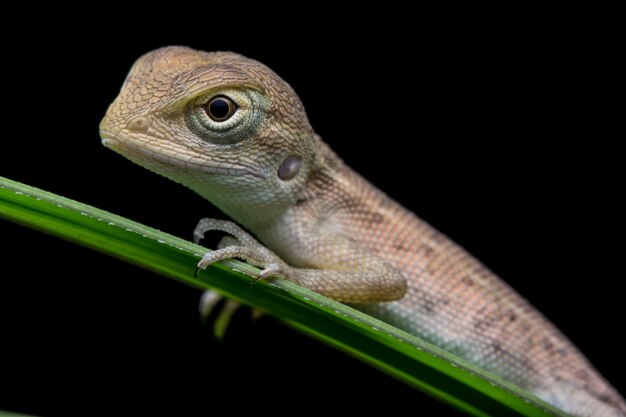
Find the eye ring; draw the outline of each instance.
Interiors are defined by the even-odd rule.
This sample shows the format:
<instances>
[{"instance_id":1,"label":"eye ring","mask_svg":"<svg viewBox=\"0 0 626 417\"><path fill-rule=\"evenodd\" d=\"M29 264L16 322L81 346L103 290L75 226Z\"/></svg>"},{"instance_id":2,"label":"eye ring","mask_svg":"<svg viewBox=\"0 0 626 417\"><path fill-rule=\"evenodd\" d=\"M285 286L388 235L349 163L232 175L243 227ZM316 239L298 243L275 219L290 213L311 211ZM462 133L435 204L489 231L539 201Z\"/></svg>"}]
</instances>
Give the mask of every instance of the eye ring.
<instances>
[{"instance_id":1,"label":"eye ring","mask_svg":"<svg viewBox=\"0 0 626 417\"><path fill-rule=\"evenodd\" d=\"M234 115L238 108L237 104L233 100L228 97L221 95L211 98L203 107L205 112L210 119L216 122L223 122L229 119Z\"/></svg>"},{"instance_id":2,"label":"eye ring","mask_svg":"<svg viewBox=\"0 0 626 417\"><path fill-rule=\"evenodd\" d=\"M255 131L264 119L265 113L265 99L261 93L253 89L243 89L229 88L197 95L193 100L188 101L183 111L185 124L199 138L207 142L218 145L233 145L249 138L251 133ZM220 114L215 111L216 106L210 106L214 104L221 103L227 110Z\"/></svg>"}]
</instances>

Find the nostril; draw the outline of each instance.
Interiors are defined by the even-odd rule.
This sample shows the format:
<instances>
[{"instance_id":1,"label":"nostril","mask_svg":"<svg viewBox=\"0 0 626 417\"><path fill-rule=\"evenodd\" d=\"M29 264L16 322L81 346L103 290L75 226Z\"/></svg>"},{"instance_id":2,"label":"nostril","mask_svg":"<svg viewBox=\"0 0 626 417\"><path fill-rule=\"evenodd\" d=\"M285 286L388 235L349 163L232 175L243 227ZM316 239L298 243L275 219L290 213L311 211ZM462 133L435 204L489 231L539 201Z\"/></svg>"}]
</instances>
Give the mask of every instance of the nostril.
<instances>
[{"instance_id":1,"label":"nostril","mask_svg":"<svg viewBox=\"0 0 626 417\"><path fill-rule=\"evenodd\" d=\"M127 128L132 131L139 132L144 132L148 129L150 124L147 118L140 116L135 118L128 123Z\"/></svg>"}]
</instances>

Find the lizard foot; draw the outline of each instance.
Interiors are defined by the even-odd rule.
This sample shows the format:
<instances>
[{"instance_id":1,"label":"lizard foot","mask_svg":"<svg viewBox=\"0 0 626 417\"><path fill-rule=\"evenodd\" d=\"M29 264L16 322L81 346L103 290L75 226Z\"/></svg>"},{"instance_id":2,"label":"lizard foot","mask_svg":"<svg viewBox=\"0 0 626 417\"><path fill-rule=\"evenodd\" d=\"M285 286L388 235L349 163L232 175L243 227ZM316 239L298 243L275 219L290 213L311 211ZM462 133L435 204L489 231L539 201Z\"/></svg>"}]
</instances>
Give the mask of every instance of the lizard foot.
<instances>
[{"instance_id":1,"label":"lizard foot","mask_svg":"<svg viewBox=\"0 0 626 417\"><path fill-rule=\"evenodd\" d=\"M218 261L235 258L244 260L252 265L262 269L254 282L272 277L279 277L287 279L293 279L291 272L291 268L275 254L260 243L253 237L233 222L206 218L201 219L194 231L194 242L197 243L203 238L206 232L216 230L225 232L230 234L222 238L217 250L206 253L198 263L196 272L200 269L205 269L210 265Z\"/></svg>"},{"instance_id":2,"label":"lizard foot","mask_svg":"<svg viewBox=\"0 0 626 417\"><path fill-rule=\"evenodd\" d=\"M234 315L242 306L238 301L226 298L221 308L217 308L217 307L224 297L212 290L207 290L202 295L199 305L199 312L202 320L205 324L209 324L209 316L216 311L217 315L212 323L213 333L214 337L218 340L223 340L225 334L230 325L232 319Z\"/></svg>"},{"instance_id":3,"label":"lizard foot","mask_svg":"<svg viewBox=\"0 0 626 417\"><path fill-rule=\"evenodd\" d=\"M198 264L196 270L204 269L213 263L226 259L238 258L247 261L253 265L263 269L252 283L274 276L287 277L287 265L276 255L261 244L249 234L233 222L221 220L204 218L199 222L193 233L193 241L198 244L206 232L216 230L229 233L220 240L217 250L205 254ZM227 298L220 309L218 306L224 297L214 291L204 291L200 301L199 310L202 321L208 324L209 316L216 310L217 315L213 324L213 333L217 340L222 340L234 315L243 305L237 301ZM255 320L263 316L263 312L257 309L251 309L251 318Z\"/></svg>"},{"instance_id":4,"label":"lizard foot","mask_svg":"<svg viewBox=\"0 0 626 417\"><path fill-rule=\"evenodd\" d=\"M222 341L226 333L230 327L233 316L241 309L246 309L246 306L235 300L227 298L212 290L207 290L202 294L199 305L199 311L202 322L207 325L212 327L214 337L218 340ZM250 319L254 322L265 314L260 310L253 308L250 311ZM209 320L212 313L216 313L214 320ZM221 300L225 300L221 306L220 305Z\"/></svg>"}]
</instances>

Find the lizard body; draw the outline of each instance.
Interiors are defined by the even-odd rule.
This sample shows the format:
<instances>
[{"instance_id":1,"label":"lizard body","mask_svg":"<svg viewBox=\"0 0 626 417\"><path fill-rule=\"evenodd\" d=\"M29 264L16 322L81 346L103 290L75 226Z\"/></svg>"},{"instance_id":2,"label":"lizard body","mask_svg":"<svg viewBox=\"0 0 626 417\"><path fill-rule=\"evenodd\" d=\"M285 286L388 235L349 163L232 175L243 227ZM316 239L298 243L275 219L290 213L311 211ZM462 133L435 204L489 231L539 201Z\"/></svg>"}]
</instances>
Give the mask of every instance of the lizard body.
<instances>
[{"instance_id":1,"label":"lizard body","mask_svg":"<svg viewBox=\"0 0 626 417\"><path fill-rule=\"evenodd\" d=\"M301 102L290 86L264 65L233 53L208 53L181 47L167 47L148 53L135 63L120 93L101 123L102 144L147 168L183 184L205 197L258 238L262 245L231 222L202 220L195 234L199 238L205 230L220 229L232 235L219 250L207 254L199 264L200 268L222 259L238 257L264 269L260 276L279 276L356 307L427 340L530 391L567 412L577 416L626 416L624 400L565 336L536 309L467 252L354 172L315 134L308 121Z\"/></svg>"}]
</instances>

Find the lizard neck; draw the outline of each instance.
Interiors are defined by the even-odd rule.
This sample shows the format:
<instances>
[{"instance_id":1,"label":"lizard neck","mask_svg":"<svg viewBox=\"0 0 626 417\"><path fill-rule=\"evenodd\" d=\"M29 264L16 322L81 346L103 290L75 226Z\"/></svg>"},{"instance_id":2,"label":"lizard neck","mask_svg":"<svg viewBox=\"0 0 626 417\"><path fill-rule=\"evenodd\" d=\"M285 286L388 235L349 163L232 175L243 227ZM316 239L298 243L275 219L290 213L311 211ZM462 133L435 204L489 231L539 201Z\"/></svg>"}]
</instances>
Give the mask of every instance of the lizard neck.
<instances>
[{"instance_id":1,"label":"lizard neck","mask_svg":"<svg viewBox=\"0 0 626 417\"><path fill-rule=\"evenodd\" d=\"M327 200L315 198L316 193L326 187L320 188L319 180L349 184L351 182L346 180L352 172L319 136L315 135L314 155L311 162L313 166L309 173L305 186L290 198L278 200L273 198L253 200L239 195L225 192L220 194L223 198L215 199L215 189L205 191L200 187L192 187L205 198L245 228L255 234L260 240L265 242L286 224L294 213L303 209L309 211L312 219L316 219L321 214L319 204ZM340 191L333 187L333 192Z\"/></svg>"},{"instance_id":2,"label":"lizard neck","mask_svg":"<svg viewBox=\"0 0 626 417\"><path fill-rule=\"evenodd\" d=\"M357 203L367 204L369 200L363 200L364 193L369 195L374 194L378 197L378 190L353 170L320 138L316 135L316 169L312 170L311 174L304 190L299 198L299 202L307 201L310 205L315 205L321 216L331 215L336 212L337 208L345 204L352 206Z\"/></svg>"},{"instance_id":3,"label":"lizard neck","mask_svg":"<svg viewBox=\"0 0 626 417\"><path fill-rule=\"evenodd\" d=\"M188 182L187 185L245 228L253 233L262 241L273 240L268 236L273 236L289 223L289 219L297 212L304 210L309 212L307 217L315 221L324 215L327 198L318 198L317 194L332 190L333 196L343 199L352 191L339 185L344 185L349 188L354 188L349 184L355 184L351 176L355 175L333 151L323 142L319 136L315 135L312 155L309 160L311 165L308 175L303 187L291 195L281 194L274 194L270 190L275 189L268 187L264 193L261 189L247 189L239 188L239 192L233 192L229 183L218 188L215 184L208 188L203 182Z\"/></svg>"},{"instance_id":4,"label":"lizard neck","mask_svg":"<svg viewBox=\"0 0 626 417\"><path fill-rule=\"evenodd\" d=\"M219 209L245 228L255 234L261 233L262 231L272 227L273 224L284 215L285 211L292 205L287 202L260 202L256 203L248 201L243 202L236 199L228 200L222 199L216 200L211 198L211 194L205 196L201 191L200 193L203 197L211 202Z\"/></svg>"}]
</instances>

